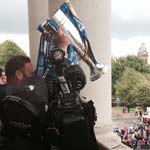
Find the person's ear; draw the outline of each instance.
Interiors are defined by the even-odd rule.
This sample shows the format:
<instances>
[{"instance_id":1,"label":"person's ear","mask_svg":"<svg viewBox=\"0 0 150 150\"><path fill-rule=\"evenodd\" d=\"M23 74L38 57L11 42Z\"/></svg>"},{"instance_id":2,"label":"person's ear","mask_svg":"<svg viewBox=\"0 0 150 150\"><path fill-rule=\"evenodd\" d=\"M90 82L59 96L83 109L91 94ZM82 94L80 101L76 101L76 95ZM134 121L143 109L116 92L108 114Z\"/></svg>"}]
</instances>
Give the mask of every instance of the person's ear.
<instances>
[{"instance_id":1,"label":"person's ear","mask_svg":"<svg viewBox=\"0 0 150 150\"><path fill-rule=\"evenodd\" d=\"M17 79L19 80L23 80L23 73L22 72L18 70L18 72L17 70L15 74Z\"/></svg>"}]
</instances>

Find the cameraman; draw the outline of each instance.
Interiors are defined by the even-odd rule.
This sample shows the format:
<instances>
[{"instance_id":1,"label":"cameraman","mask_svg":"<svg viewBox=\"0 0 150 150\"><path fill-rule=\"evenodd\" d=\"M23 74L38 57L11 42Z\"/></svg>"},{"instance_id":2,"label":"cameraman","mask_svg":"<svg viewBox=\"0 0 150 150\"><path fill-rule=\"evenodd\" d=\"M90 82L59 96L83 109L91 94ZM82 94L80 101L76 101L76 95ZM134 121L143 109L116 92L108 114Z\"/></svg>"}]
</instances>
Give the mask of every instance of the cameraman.
<instances>
[{"instance_id":1,"label":"cameraman","mask_svg":"<svg viewBox=\"0 0 150 150\"><path fill-rule=\"evenodd\" d=\"M22 86L25 79L26 78L28 78L34 75L34 71L33 66L31 62L30 58L29 58L25 56L17 55L18 56L14 56L9 59L5 66L5 68L7 79L7 84L3 86L3 87L0 92L0 103L4 97L10 95L15 95L16 91ZM12 147L12 149L16 149L17 150L21 149L21 147L25 147L25 145L20 146L20 145L16 144L16 141L18 141L18 139L14 138L13 139L5 136L1 135L0 140L0 148L6 150ZM26 143L30 143L25 140L24 141ZM19 144L22 142L20 140Z\"/></svg>"},{"instance_id":2,"label":"cameraman","mask_svg":"<svg viewBox=\"0 0 150 150\"><path fill-rule=\"evenodd\" d=\"M37 77L34 73L34 69L32 64L30 58L26 56L17 55L12 57L8 60L8 61L5 66L5 70L7 78L7 84L3 86L3 87L0 91L0 104L1 106L1 102L4 97L10 95L16 95L22 98L24 98L28 101L35 105L38 110L39 111L43 110L44 107L48 100L47 95L47 87L45 81L40 78ZM26 140L22 143L22 148L20 146L17 146L16 148L16 143L12 141L9 141L3 137L1 135L0 140L0 147L4 145L2 144L7 140L6 147L9 147L8 149L9 149L11 144L12 147L12 143L16 150L23 149L42 149L40 143L33 143L30 141L26 141ZM67 49L66 48L68 45L68 41L66 37L64 35L61 30L59 30L56 35L56 41L57 45L63 49ZM34 96L36 96L36 98L34 97L32 91L30 94L29 92L24 94L24 86L29 85L31 84L33 84L35 85L38 92L36 91L34 92ZM25 144L23 144L23 143L27 143Z\"/></svg>"}]
</instances>

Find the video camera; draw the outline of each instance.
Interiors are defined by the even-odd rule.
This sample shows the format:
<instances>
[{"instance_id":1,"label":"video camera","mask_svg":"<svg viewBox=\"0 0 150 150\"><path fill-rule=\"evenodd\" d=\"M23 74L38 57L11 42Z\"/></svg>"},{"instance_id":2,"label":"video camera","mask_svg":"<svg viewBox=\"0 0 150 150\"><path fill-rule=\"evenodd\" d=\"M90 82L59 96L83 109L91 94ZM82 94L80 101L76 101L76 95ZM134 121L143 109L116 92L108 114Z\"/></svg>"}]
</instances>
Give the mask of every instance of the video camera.
<instances>
[{"instance_id":1,"label":"video camera","mask_svg":"<svg viewBox=\"0 0 150 150\"><path fill-rule=\"evenodd\" d=\"M46 82L48 86L49 91L50 91L53 98L53 100L52 101L50 96L50 98L49 109L54 127L57 129L60 142L59 143L61 148L65 150L85 150L83 149L90 150L97 150L97 144L94 131L94 127L96 119L96 113L95 108L92 101L86 101L85 97L80 96L80 90L85 86L86 82L86 78L84 73L82 69L79 65L70 65L69 61L65 58L64 52L63 50L59 48L54 48L56 49L51 50L49 56L49 60L51 64L51 69L47 75L45 79Z\"/></svg>"}]
</instances>

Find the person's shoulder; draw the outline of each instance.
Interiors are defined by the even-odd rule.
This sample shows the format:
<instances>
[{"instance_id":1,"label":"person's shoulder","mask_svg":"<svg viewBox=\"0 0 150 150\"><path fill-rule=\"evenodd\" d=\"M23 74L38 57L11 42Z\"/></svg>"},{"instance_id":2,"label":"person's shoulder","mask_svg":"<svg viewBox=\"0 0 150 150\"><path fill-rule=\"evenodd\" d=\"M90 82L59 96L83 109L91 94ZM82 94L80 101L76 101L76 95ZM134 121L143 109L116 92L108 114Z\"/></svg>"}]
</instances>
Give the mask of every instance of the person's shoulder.
<instances>
[{"instance_id":1,"label":"person's shoulder","mask_svg":"<svg viewBox=\"0 0 150 150\"><path fill-rule=\"evenodd\" d=\"M36 76L29 77L24 80L23 86L28 86L32 85L39 88L45 95L48 95L48 92L47 85L44 79L35 75Z\"/></svg>"}]
</instances>

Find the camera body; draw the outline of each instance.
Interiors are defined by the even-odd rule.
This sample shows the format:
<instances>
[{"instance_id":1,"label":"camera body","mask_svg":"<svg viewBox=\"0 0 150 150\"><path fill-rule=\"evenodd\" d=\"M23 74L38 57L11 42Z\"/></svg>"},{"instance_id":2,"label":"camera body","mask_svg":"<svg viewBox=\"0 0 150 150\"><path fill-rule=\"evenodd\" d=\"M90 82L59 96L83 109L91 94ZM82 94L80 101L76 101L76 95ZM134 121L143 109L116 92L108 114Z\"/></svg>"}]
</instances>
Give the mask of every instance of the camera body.
<instances>
[{"instance_id":1,"label":"camera body","mask_svg":"<svg viewBox=\"0 0 150 150\"><path fill-rule=\"evenodd\" d=\"M94 131L94 127L96 119L96 111L94 106L93 101L87 101L84 97L80 96L80 90L84 87L86 83L86 79L83 71L79 65L70 65L68 61L65 58L61 49L57 49L51 50L49 57L50 61L52 65L50 70L45 79L46 82L48 86L49 94L49 112L51 115L53 127L56 128L59 141L59 145L62 149L67 150L71 149L74 150L84 150L82 149L91 150L97 150L97 144ZM57 55L57 59L55 59L56 53Z\"/></svg>"}]
</instances>

